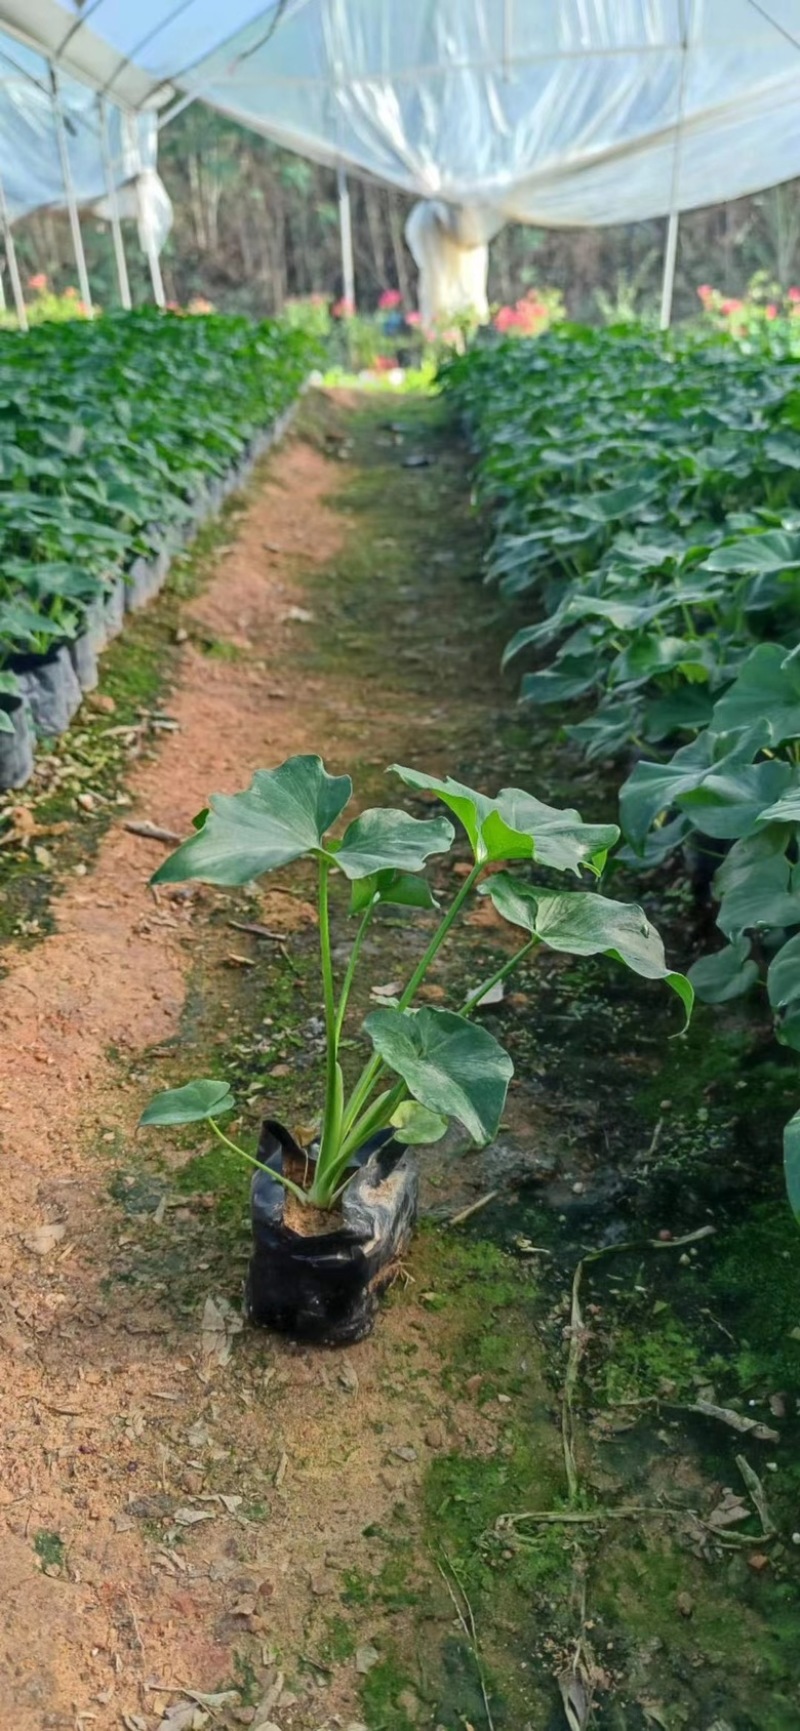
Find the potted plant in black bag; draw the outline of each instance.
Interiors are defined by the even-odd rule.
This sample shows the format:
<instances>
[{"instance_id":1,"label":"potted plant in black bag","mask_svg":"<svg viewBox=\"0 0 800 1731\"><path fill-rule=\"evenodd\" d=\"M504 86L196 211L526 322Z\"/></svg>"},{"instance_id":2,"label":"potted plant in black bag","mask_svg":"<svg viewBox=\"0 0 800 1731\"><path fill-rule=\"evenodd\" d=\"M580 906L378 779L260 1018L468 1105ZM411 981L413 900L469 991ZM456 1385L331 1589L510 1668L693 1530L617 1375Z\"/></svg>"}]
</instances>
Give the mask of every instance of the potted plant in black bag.
<instances>
[{"instance_id":1,"label":"potted plant in black bag","mask_svg":"<svg viewBox=\"0 0 800 1731\"><path fill-rule=\"evenodd\" d=\"M414 1224L418 1180L410 1148L438 1141L454 1118L480 1146L496 1135L514 1066L492 1034L472 1018L479 1003L540 942L575 955L606 951L645 977L668 980L690 1013L693 992L685 978L667 969L661 940L641 909L596 894L543 892L514 870L495 870L480 883L485 867L531 862L579 875L583 868L598 876L619 833L615 825L584 824L577 812L549 807L521 789L505 789L492 799L457 783L394 766L404 783L435 796L462 824L472 849L473 865L443 913L423 875L428 859L448 853L456 834L447 815L416 818L401 809L364 810L338 838L331 834L353 794L349 776L330 776L317 756L297 756L274 769L257 771L247 792L214 797L192 836L154 873L154 883L194 880L237 887L302 858L317 863L321 974L326 1034L326 1083L319 1138L303 1149L282 1125L267 1118L255 1151L239 1147L217 1122L236 1106L225 1080L200 1079L154 1097L141 1116L143 1126L205 1122L220 1142L255 1168L251 1196L255 1248L248 1281L247 1306L251 1319L309 1339L331 1342L359 1339L372 1325L379 1294L392 1279ZM378 909L388 904L442 915L399 997L366 1015L363 1026L372 1050L358 1077L346 1087L340 1055L346 1012L365 935ZM415 1006L416 993L472 893L488 895L501 915L525 934L521 947L455 1009ZM349 913L358 921L348 961L337 987L332 956L330 890L342 878L350 885Z\"/></svg>"}]
</instances>

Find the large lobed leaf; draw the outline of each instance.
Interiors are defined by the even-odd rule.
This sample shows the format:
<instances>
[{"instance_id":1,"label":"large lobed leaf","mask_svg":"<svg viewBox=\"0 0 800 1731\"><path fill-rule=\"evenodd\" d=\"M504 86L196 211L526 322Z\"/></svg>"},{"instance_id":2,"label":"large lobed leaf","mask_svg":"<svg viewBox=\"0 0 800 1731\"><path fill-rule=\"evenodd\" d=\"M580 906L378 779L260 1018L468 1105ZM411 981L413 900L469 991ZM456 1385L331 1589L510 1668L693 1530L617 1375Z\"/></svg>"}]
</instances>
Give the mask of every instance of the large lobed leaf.
<instances>
[{"instance_id":1,"label":"large lobed leaf","mask_svg":"<svg viewBox=\"0 0 800 1731\"><path fill-rule=\"evenodd\" d=\"M458 1013L427 1008L414 1011L388 1008L373 1011L363 1024L377 1052L391 1070L401 1077L415 1099L435 1113L460 1121L477 1144L484 1145L496 1134L513 1070L512 1060L491 1034Z\"/></svg>"},{"instance_id":2,"label":"large lobed leaf","mask_svg":"<svg viewBox=\"0 0 800 1731\"><path fill-rule=\"evenodd\" d=\"M490 863L511 860L535 859L540 864L578 873L582 865L597 873L603 868L608 850L619 838L618 826L583 823L577 810L552 808L521 789L505 788L493 799L448 777L438 778L397 764L390 766L407 785L434 793L456 815L467 833L476 863Z\"/></svg>"},{"instance_id":3,"label":"large lobed leaf","mask_svg":"<svg viewBox=\"0 0 800 1731\"><path fill-rule=\"evenodd\" d=\"M429 855L448 851L454 831L447 819L418 820L401 810L368 810L352 821L341 841L326 840L327 832L340 816L353 792L349 776L330 776L318 755L292 757L274 770L257 770L246 792L214 796L200 828L171 855L154 875L153 882L178 881L190 878L222 885L242 885L267 872L309 855L325 857L352 881L390 870L404 873L421 871Z\"/></svg>"},{"instance_id":4,"label":"large lobed leaf","mask_svg":"<svg viewBox=\"0 0 800 1731\"><path fill-rule=\"evenodd\" d=\"M650 979L663 979L681 999L688 1023L694 1000L693 988L685 976L668 968L661 937L638 905L617 902L595 893L552 894L541 892L510 874L501 872L494 875L479 888L479 893L488 896L502 917L525 930L552 949L576 955L606 954L622 962L640 976Z\"/></svg>"},{"instance_id":5,"label":"large lobed leaf","mask_svg":"<svg viewBox=\"0 0 800 1731\"><path fill-rule=\"evenodd\" d=\"M228 886L241 886L266 872L289 863L321 847L323 836L343 811L352 793L350 776L330 777L318 755L304 755L290 758L274 770L257 770L247 791L232 795L214 795L202 827L171 855L153 876L153 883L195 879Z\"/></svg>"}]
</instances>

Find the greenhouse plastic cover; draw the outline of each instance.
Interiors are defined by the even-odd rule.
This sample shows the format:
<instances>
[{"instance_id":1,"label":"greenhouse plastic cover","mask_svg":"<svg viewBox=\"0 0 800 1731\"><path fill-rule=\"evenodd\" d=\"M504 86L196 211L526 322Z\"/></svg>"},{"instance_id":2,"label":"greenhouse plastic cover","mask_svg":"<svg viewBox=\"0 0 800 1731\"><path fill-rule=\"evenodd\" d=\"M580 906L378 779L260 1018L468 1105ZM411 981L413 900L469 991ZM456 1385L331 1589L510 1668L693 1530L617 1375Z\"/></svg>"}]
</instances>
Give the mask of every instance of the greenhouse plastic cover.
<instances>
[{"instance_id":1,"label":"greenhouse plastic cover","mask_svg":"<svg viewBox=\"0 0 800 1731\"><path fill-rule=\"evenodd\" d=\"M317 161L344 164L420 195L547 226L625 222L723 201L800 174L800 0L278 0L266 7L242 0L0 0L0 25L28 47L55 58L65 74L107 94L109 101L132 110L168 108L182 93L195 95L256 130ZM22 83L2 86L2 173L12 176L17 207L41 202L42 180L28 111L36 99Z\"/></svg>"}]
</instances>

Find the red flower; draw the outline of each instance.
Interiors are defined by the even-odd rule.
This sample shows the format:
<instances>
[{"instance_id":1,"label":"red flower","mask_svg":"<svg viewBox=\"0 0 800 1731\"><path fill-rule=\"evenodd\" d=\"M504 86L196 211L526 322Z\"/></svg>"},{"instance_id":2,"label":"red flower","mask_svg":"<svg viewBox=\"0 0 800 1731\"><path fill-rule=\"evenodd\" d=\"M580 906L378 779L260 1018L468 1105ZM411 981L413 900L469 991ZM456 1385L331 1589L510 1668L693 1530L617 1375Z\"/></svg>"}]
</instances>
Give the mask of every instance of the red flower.
<instances>
[{"instance_id":1,"label":"red flower","mask_svg":"<svg viewBox=\"0 0 800 1731\"><path fill-rule=\"evenodd\" d=\"M778 307L773 303L768 303L765 308L765 317L769 320L773 320L777 318L778 314Z\"/></svg>"},{"instance_id":2,"label":"red flower","mask_svg":"<svg viewBox=\"0 0 800 1731\"><path fill-rule=\"evenodd\" d=\"M508 306L503 306L498 311L494 319L494 325L497 330L502 333L514 327L517 322L516 310Z\"/></svg>"},{"instance_id":3,"label":"red flower","mask_svg":"<svg viewBox=\"0 0 800 1731\"><path fill-rule=\"evenodd\" d=\"M47 290L48 284L48 279L45 273L38 273L28 278L28 286L35 294L42 294Z\"/></svg>"},{"instance_id":4,"label":"red flower","mask_svg":"<svg viewBox=\"0 0 800 1731\"><path fill-rule=\"evenodd\" d=\"M342 297L332 305L331 311L334 318L340 319L353 317L355 313L355 307L353 301L347 297Z\"/></svg>"},{"instance_id":5,"label":"red flower","mask_svg":"<svg viewBox=\"0 0 800 1731\"><path fill-rule=\"evenodd\" d=\"M793 303L800 303L800 288L793 286L788 289L787 294L789 300Z\"/></svg>"},{"instance_id":6,"label":"red flower","mask_svg":"<svg viewBox=\"0 0 800 1731\"><path fill-rule=\"evenodd\" d=\"M415 328L421 326L421 313L417 310L411 310L405 314L405 322L410 327Z\"/></svg>"},{"instance_id":7,"label":"red flower","mask_svg":"<svg viewBox=\"0 0 800 1731\"><path fill-rule=\"evenodd\" d=\"M743 302L739 299L731 298L722 299L720 310L724 315L728 316L741 310L743 306Z\"/></svg>"},{"instance_id":8,"label":"red flower","mask_svg":"<svg viewBox=\"0 0 800 1731\"><path fill-rule=\"evenodd\" d=\"M401 304L402 298L402 294L397 290L385 290L380 295L378 301L378 309L384 311L396 309Z\"/></svg>"},{"instance_id":9,"label":"red flower","mask_svg":"<svg viewBox=\"0 0 800 1731\"><path fill-rule=\"evenodd\" d=\"M712 296L714 291L708 284L699 285L696 292L704 305Z\"/></svg>"}]
</instances>

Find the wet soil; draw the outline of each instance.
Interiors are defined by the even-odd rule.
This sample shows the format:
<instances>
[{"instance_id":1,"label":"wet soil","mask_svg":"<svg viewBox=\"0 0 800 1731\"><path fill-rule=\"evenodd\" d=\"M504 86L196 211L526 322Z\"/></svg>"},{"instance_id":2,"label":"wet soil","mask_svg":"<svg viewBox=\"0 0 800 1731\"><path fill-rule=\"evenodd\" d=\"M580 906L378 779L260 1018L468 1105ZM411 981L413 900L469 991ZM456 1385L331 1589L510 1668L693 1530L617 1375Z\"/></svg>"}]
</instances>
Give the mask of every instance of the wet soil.
<instances>
[{"instance_id":1,"label":"wet soil","mask_svg":"<svg viewBox=\"0 0 800 1731\"><path fill-rule=\"evenodd\" d=\"M165 846L125 830L109 794L95 853L59 871L85 812L73 802L43 864L21 818L14 883L56 878L49 920L6 943L0 994L0 1126L5 1202L0 1250L2 1472L0 1476L0 1723L17 1731L258 1725L297 1731L585 1727L795 1731L797 1708L797 1400L800 1342L796 1239L779 1195L779 1128L793 1106L794 1074L759 1024L705 1012L680 1040L676 1005L600 963L541 955L485 1017L514 1055L517 1072L498 1144L476 1155L449 1143L424 1155L424 1224L372 1338L345 1352L310 1352L242 1327L238 1308L248 1253L247 1174L195 1130L137 1136L136 1118L151 1092L203 1073L228 1077L240 1103L237 1134L247 1139L265 1111L310 1141L319 1107L322 1048L312 879L285 873L249 892L147 888ZM485 526L469 511L467 458L435 403L309 401L300 433L262 467L202 592L170 607L169 726L126 771L123 814L183 834L211 792L242 787L254 768L306 750L353 774L360 804L398 797L383 771L395 759L493 788L510 781L597 818L614 815L614 781L583 768L558 739L558 721L523 718L495 670L512 622L479 580ZM404 976L426 940L426 923L397 911L375 924L348 1027L354 1065L371 988ZM429 1002L456 998L495 967L507 937L484 903L429 980ZM700 916L678 878L615 889L644 896L679 965L692 949ZM466 854L432 874L441 899L457 888ZM339 963L350 935L342 906L334 910ZM576 1293L575 1265L601 1247ZM21 805L37 822L36 789Z\"/></svg>"}]
</instances>

